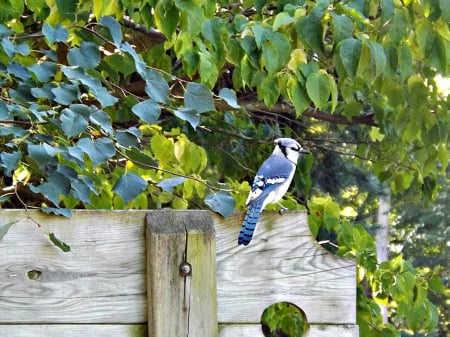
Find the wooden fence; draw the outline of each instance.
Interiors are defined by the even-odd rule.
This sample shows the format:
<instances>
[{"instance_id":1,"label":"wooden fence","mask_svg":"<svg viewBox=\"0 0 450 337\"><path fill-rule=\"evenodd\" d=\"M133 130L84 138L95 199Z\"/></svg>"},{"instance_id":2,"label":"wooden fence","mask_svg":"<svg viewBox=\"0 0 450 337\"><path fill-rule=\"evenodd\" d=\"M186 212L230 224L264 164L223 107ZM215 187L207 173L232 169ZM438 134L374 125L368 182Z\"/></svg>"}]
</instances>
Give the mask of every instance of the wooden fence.
<instances>
[{"instance_id":1,"label":"wooden fence","mask_svg":"<svg viewBox=\"0 0 450 337\"><path fill-rule=\"evenodd\" d=\"M306 221L306 214L302 212L287 212L280 216L277 212L264 212L257 233L249 246L236 246L243 213L224 219L206 211L126 211L74 210L71 218L44 215L38 211L0 210L0 226L17 220L0 243L0 336L25 337L88 336L129 337L185 337L263 337L260 322L262 312L271 304L284 301L293 303L305 311L310 327L308 337L358 337L356 321L356 303L355 264L353 260L339 258L327 252L312 239ZM64 253L48 240L47 233L55 233L56 237L70 245L72 251Z\"/></svg>"}]
</instances>

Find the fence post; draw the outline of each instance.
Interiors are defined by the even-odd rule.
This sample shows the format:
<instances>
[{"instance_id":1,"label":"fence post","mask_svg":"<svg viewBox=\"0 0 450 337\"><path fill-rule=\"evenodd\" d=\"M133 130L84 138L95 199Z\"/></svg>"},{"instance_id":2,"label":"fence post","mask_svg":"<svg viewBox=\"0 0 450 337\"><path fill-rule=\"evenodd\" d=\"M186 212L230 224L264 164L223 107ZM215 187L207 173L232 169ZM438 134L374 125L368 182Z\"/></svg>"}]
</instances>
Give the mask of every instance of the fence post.
<instances>
[{"instance_id":1,"label":"fence post","mask_svg":"<svg viewBox=\"0 0 450 337\"><path fill-rule=\"evenodd\" d=\"M214 337L218 337L217 310L216 273L216 252L214 224L210 213L206 211L187 211L160 210L147 212L146 225L148 316L148 334L152 337Z\"/></svg>"}]
</instances>

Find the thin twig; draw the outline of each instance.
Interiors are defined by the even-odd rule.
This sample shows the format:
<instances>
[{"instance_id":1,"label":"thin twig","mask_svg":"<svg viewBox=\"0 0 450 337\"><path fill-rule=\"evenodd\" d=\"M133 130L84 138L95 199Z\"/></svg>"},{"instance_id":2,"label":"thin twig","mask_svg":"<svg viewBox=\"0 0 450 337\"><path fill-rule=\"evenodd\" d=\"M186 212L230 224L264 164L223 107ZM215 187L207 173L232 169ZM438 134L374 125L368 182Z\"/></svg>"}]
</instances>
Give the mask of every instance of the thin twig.
<instances>
[{"instance_id":1,"label":"thin twig","mask_svg":"<svg viewBox=\"0 0 450 337\"><path fill-rule=\"evenodd\" d=\"M196 176L187 175L175 172L165 169L152 165L140 162L136 160L132 159L124 153L118 148L116 147L117 148L117 152L121 154L123 157L132 162L138 165L151 169L170 174L175 176L184 178L196 181L204 185L208 188L212 190L231 192L233 190L229 189L225 189L213 186L208 183L202 179L195 177Z\"/></svg>"}]
</instances>

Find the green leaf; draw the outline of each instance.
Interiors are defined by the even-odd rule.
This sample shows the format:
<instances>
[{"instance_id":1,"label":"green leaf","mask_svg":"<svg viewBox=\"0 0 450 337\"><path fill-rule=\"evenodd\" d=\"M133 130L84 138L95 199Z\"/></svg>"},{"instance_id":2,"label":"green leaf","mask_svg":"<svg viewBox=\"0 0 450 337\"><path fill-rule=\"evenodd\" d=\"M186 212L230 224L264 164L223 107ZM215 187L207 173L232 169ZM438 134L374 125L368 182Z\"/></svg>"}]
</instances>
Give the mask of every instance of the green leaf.
<instances>
[{"instance_id":1,"label":"green leaf","mask_svg":"<svg viewBox=\"0 0 450 337\"><path fill-rule=\"evenodd\" d=\"M113 156L115 155L115 149L113 141L108 138L100 138L93 141L88 138L82 138L77 142L76 147L80 149L89 156L94 166L97 166L105 162Z\"/></svg>"},{"instance_id":2,"label":"green leaf","mask_svg":"<svg viewBox=\"0 0 450 337\"><path fill-rule=\"evenodd\" d=\"M209 111L215 111L215 106L212 94L210 90L204 85L200 83L192 82L187 83L186 91L184 97L184 101L186 108L194 109L199 113L203 113Z\"/></svg>"},{"instance_id":3,"label":"green leaf","mask_svg":"<svg viewBox=\"0 0 450 337\"><path fill-rule=\"evenodd\" d=\"M297 22L297 32L299 36L312 50L314 52L321 54L323 54L324 50L323 36L324 36L322 23L322 19L327 8L328 4L324 1L319 1L313 9L309 15L300 18Z\"/></svg>"},{"instance_id":4,"label":"green leaf","mask_svg":"<svg viewBox=\"0 0 450 337\"><path fill-rule=\"evenodd\" d=\"M444 294L445 292L445 288L441 279L438 275L434 275L429 281L429 284L430 290L436 293Z\"/></svg>"},{"instance_id":5,"label":"green leaf","mask_svg":"<svg viewBox=\"0 0 450 337\"><path fill-rule=\"evenodd\" d=\"M182 184L187 179L183 177L174 177L172 178L165 179L159 182L156 186L159 187L166 192L167 192L171 194L173 193L173 188Z\"/></svg>"},{"instance_id":6,"label":"green leaf","mask_svg":"<svg viewBox=\"0 0 450 337\"><path fill-rule=\"evenodd\" d=\"M144 78L146 81L146 85L145 90L148 95L156 102L161 103L168 104L170 99L169 98L170 89L168 83L160 73L154 70L150 69L146 69L144 73Z\"/></svg>"},{"instance_id":7,"label":"green leaf","mask_svg":"<svg viewBox=\"0 0 450 337\"><path fill-rule=\"evenodd\" d=\"M166 37L170 40L176 29L180 18L180 14L179 11L173 2L169 1L158 1L155 7L154 11L154 15L155 21L157 28L161 30Z\"/></svg>"},{"instance_id":8,"label":"green leaf","mask_svg":"<svg viewBox=\"0 0 450 337\"><path fill-rule=\"evenodd\" d=\"M153 124L157 122L159 118L161 113L161 109L158 103L157 103L150 99L143 101L134 105L131 109L133 113L139 117L145 122L149 124Z\"/></svg>"},{"instance_id":9,"label":"green leaf","mask_svg":"<svg viewBox=\"0 0 450 337\"><path fill-rule=\"evenodd\" d=\"M199 113L195 110L190 108L180 108L174 111L175 116L183 120L188 122L192 127L195 131L198 125L199 125L200 121Z\"/></svg>"},{"instance_id":10,"label":"green leaf","mask_svg":"<svg viewBox=\"0 0 450 337\"><path fill-rule=\"evenodd\" d=\"M120 24L112 17L110 16L104 16L100 18L100 24L108 28L109 30L115 46L119 48L121 44L123 38Z\"/></svg>"},{"instance_id":11,"label":"green leaf","mask_svg":"<svg viewBox=\"0 0 450 337\"><path fill-rule=\"evenodd\" d=\"M88 125L88 120L90 113L90 109L86 105L78 104L73 104L66 108L62 112L60 117L61 123L61 128L68 137L72 137L78 135L86 129Z\"/></svg>"},{"instance_id":12,"label":"green leaf","mask_svg":"<svg viewBox=\"0 0 450 337\"><path fill-rule=\"evenodd\" d=\"M81 68L77 66L72 66L70 67L66 66L62 66L61 69L66 76L74 82L79 81L89 89L89 92L93 94L103 107L111 106L117 102L119 98L112 96L102 84L100 80L88 74Z\"/></svg>"},{"instance_id":13,"label":"green leaf","mask_svg":"<svg viewBox=\"0 0 450 337\"><path fill-rule=\"evenodd\" d=\"M91 42L87 42L83 41L78 49L77 47L72 48L68 51L67 58L68 61L71 66L79 66L85 69L90 69L94 68L99 64L100 60L100 53L97 45Z\"/></svg>"},{"instance_id":14,"label":"green leaf","mask_svg":"<svg viewBox=\"0 0 450 337\"><path fill-rule=\"evenodd\" d=\"M1 162L1 166L5 169L4 171L5 175L10 177L15 169L16 169L21 158L22 153L19 151L14 151L9 153L7 152L1 152L0 157Z\"/></svg>"},{"instance_id":15,"label":"green leaf","mask_svg":"<svg viewBox=\"0 0 450 337\"><path fill-rule=\"evenodd\" d=\"M28 144L27 149L27 151L31 159L35 161L38 165L40 169L44 169L47 164L52 161L57 152L58 151L53 151L49 145L45 143L37 145L38 144Z\"/></svg>"},{"instance_id":16,"label":"green leaf","mask_svg":"<svg viewBox=\"0 0 450 337\"><path fill-rule=\"evenodd\" d=\"M46 214L51 214L60 215L69 218L72 216L71 211L70 209L66 208L57 208L47 207L43 207L39 209ZM69 249L70 251L70 248Z\"/></svg>"},{"instance_id":17,"label":"green leaf","mask_svg":"<svg viewBox=\"0 0 450 337\"><path fill-rule=\"evenodd\" d=\"M92 191L94 194L98 194L95 188L94 187L93 181L87 177L83 176L85 177L76 177L78 178L72 180L71 184L72 194L76 199L82 202L87 205L91 205L90 195Z\"/></svg>"},{"instance_id":18,"label":"green leaf","mask_svg":"<svg viewBox=\"0 0 450 337\"><path fill-rule=\"evenodd\" d=\"M385 69L387 60L386 57L383 47L378 43L374 42L370 42L369 45L370 53L371 51L372 66L374 69L375 76L379 76L382 75Z\"/></svg>"},{"instance_id":19,"label":"green leaf","mask_svg":"<svg viewBox=\"0 0 450 337\"><path fill-rule=\"evenodd\" d=\"M60 25L58 24L55 29L49 24L45 22L43 25L42 32L51 45L52 44L56 42L64 42L67 40L68 36L68 31Z\"/></svg>"},{"instance_id":20,"label":"green leaf","mask_svg":"<svg viewBox=\"0 0 450 337\"><path fill-rule=\"evenodd\" d=\"M289 81L289 90L288 94L290 99L294 105L297 116L299 116L310 106L311 102L311 101L307 94L306 89L302 86L300 84L297 80L293 79Z\"/></svg>"},{"instance_id":21,"label":"green leaf","mask_svg":"<svg viewBox=\"0 0 450 337\"><path fill-rule=\"evenodd\" d=\"M308 77L306 83L306 88L308 95L311 99L317 108L321 109L324 108L328 101L331 91L329 79L326 74L318 73L311 73Z\"/></svg>"},{"instance_id":22,"label":"green leaf","mask_svg":"<svg viewBox=\"0 0 450 337\"><path fill-rule=\"evenodd\" d=\"M41 194L55 205L57 206L59 203L59 195L66 196L70 194L70 179L63 174L59 172L53 172L48 176L47 181L37 186L30 185L30 189L35 193L39 193Z\"/></svg>"},{"instance_id":23,"label":"green leaf","mask_svg":"<svg viewBox=\"0 0 450 337\"><path fill-rule=\"evenodd\" d=\"M280 81L277 73L273 73L275 74L269 75L269 74L264 78L259 87L258 94L259 98L264 100L264 103L269 107L274 105L277 101L280 95Z\"/></svg>"},{"instance_id":24,"label":"green leaf","mask_svg":"<svg viewBox=\"0 0 450 337\"><path fill-rule=\"evenodd\" d=\"M116 136L118 143L122 146L126 148L137 147L135 148L140 148L140 145L139 140L142 136L142 132L138 129L135 127L131 127L131 128L124 130L120 130L116 132Z\"/></svg>"},{"instance_id":25,"label":"green leaf","mask_svg":"<svg viewBox=\"0 0 450 337\"><path fill-rule=\"evenodd\" d=\"M273 24L273 29L274 31L278 31L281 27L288 25L296 21L295 20L295 19L287 13L285 12L281 12L276 15Z\"/></svg>"},{"instance_id":26,"label":"green leaf","mask_svg":"<svg viewBox=\"0 0 450 337\"><path fill-rule=\"evenodd\" d=\"M112 190L113 192L117 194L123 199L125 203L127 203L137 197L137 195L144 191L148 183L142 178L136 174L131 172L127 172L127 173L121 176L116 183Z\"/></svg>"},{"instance_id":27,"label":"green leaf","mask_svg":"<svg viewBox=\"0 0 450 337\"><path fill-rule=\"evenodd\" d=\"M101 127L101 128L106 134L111 135L113 134L112 122L111 119L107 113L94 107L94 111L90 114L89 119L92 123Z\"/></svg>"},{"instance_id":28,"label":"green leaf","mask_svg":"<svg viewBox=\"0 0 450 337\"><path fill-rule=\"evenodd\" d=\"M70 252L71 249L70 246L63 241L57 238L56 237L54 233L49 233L49 238L52 243L64 252Z\"/></svg>"},{"instance_id":29,"label":"green leaf","mask_svg":"<svg viewBox=\"0 0 450 337\"><path fill-rule=\"evenodd\" d=\"M56 98L54 100L58 103L63 105L67 105L71 104L74 100L76 100L79 95L79 90L78 85L74 84L70 84L64 83L59 87L55 88L51 90L55 97Z\"/></svg>"},{"instance_id":30,"label":"green leaf","mask_svg":"<svg viewBox=\"0 0 450 337\"><path fill-rule=\"evenodd\" d=\"M125 150L125 153L128 158L135 164L144 168L155 167L155 169L158 165L158 162L153 158L145 154L140 150L135 147L133 147L133 148Z\"/></svg>"},{"instance_id":31,"label":"green leaf","mask_svg":"<svg viewBox=\"0 0 450 337\"><path fill-rule=\"evenodd\" d=\"M235 209L236 201L229 192L223 191L218 192L207 195L205 199L205 203L214 211L220 214L224 217L227 217L231 215Z\"/></svg>"},{"instance_id":32,"label":"green leaf","mask_svg":"<svg viewBox=\"0 0 450 337\"><path fill-rule=\"evenodd\" d=\"M93 0L93 4L92 8L93 12L97 19L98 18L99 18L106 15L114 15L112 14L120 15L117 13L120 13L122 6L121 2L119 5L119 0Z\"/></svg>"},{"instance_id":33,"label":"green leaf","mask_svg":"<svg viewBox=\"0 0 450 337\"><path fill-rule=\"evenodd\" d=\"M34 73L37 79L41 82L46 82L52 77L56 74L57 67L56 63L52 62L45 61L41 63L36 63L29 67L28 68L30 71Z\"/></svg>"},{"instance_id":34,"label":"green leaf","mask_svg":"<svg viewBox=\"0 0 450 337\"><path fill-rule=\"evenodd\" d=\"M348 38L351 38L353 33L353 24L350 18L344 15L339 15L335 13L332 13L332 20L333 30L332 28L333 40L334 44L336 45L341 41Z\"/></svg>"},{"instance_id":35,"label":"green leaf","mask_svg":"<svg viewBox=\"0 0 450 337\"><path fill-rule=\"evenodd\" d=\"M228 88L222 88L219 92L219 97L226 101L228 105L232 107L233 108L238 109L241 107L240 106L237 101L237 97L235 92L232 90Z\"/></svg>"},{"instance_id":36,"label":"green leaf","mask_svg":"<svg viewBox=\"0 0 450 337\"><path fill-rule=\"evenodd\" d=\"M362 41L354 38L350 38L342 41L339 45L339 51L338 55L347 75L351 77L355 77L357 73L360 59L362 51Z\"/></svg>"},{"instance_id":37,"label":"green leaf","mask_svg":"<svg viewBox=\"0 0 450 337\"><path fill-rule=\"evenodd\" d=\"M1 241L13 225L19 222L18 220L16 221L12 221L5 224L1 226L0 227L0 241Z\"/></svg>"}]
</instances>

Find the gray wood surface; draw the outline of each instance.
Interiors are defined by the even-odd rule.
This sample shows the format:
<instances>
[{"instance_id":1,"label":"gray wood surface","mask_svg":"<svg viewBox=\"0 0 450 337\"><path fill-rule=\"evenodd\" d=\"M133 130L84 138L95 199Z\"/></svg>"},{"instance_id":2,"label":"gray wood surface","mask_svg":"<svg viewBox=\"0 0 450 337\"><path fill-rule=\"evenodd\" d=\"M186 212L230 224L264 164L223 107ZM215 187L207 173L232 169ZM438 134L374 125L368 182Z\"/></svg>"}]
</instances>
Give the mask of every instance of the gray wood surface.
<instances>
[{"instance_id":1,"label":"gray wood surface","mask_svg":"<svg viewBox=\"0 0 450 337\"><path fill-rule=\"evenodd\" d=\"M216 217L217 245L217 266L219 323L259 323L264 309L273 303L285 301L295 304L305 312L309 323L330 324L356 324L356 268L354 260L340 258L326 251L312 238L306 220L306 212L286 212L280 215L276 212L266 212L258 224L256 233L249 246L237 246L237 239L243 214L237 214L224 220Z\"/></svg>"},{"instance_id":2,"label":"gray wood surface","mask_svg":"<svg viewBox=\"0 0 450 337\"><path fill-rule=\"evenodd\" d=\"M18 220L0 242L0 336L78 336L135 336L135 331L128 330L147 325L148 319L147 282L145 218L149 211L102 211L74 210L72 219L45 215L38 211L30 211L30 215L41 227L29 219L23 210L0 210L0 226ZM259 336L261 314L268 305L281 301L289 301L303 309L311 326L309 337L336 336L358 336L356 322L356 268L353 260L342 259L328 253L311 238L306 222L306 214L302 212L287 212L280 216L277 212L264 212L250 246L237 246L237 238L244 213L238 213L226 219L213 215L216 234L216 264L205 264L200 274L204 278L217 276L217 316L220 328L220 337L237 336ZM195 262L196 247L209 247L209 254L214 254L213 244L191 232L193 248L188 253ZM71 246L71 252L64 253L50 242L47 235L51 232ZM192 278L186 289L197 287ZM191 307L199 307L203 301L191 302ZM205 300L212 304L215 299ZM163 294L154 294L155 298Z\"/></svg>"},{"instance_id":3,"label":"gray wood surface","mask_svg":"<svg viewBox=\"0 0 450 337\"><path fill-rule=\"evenodd\" d=\"M147 261L148 271L149 335L153 337L180 336L213 337L218 336L215 266L215 236L214 225L210 213L199 211L150 211L147 217ZM180 274L180 264L190 269L186 276Z\"/></svg>"}]
</instances>

